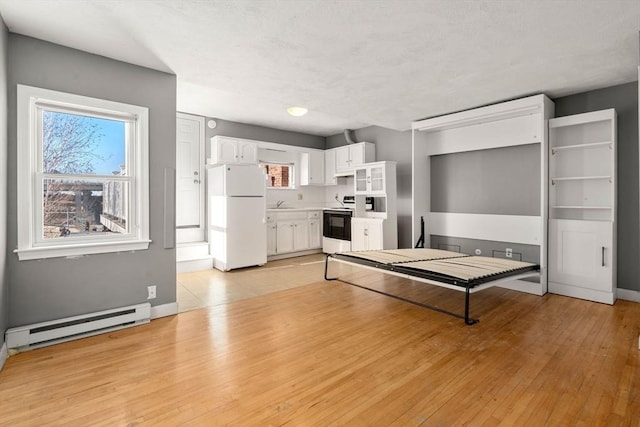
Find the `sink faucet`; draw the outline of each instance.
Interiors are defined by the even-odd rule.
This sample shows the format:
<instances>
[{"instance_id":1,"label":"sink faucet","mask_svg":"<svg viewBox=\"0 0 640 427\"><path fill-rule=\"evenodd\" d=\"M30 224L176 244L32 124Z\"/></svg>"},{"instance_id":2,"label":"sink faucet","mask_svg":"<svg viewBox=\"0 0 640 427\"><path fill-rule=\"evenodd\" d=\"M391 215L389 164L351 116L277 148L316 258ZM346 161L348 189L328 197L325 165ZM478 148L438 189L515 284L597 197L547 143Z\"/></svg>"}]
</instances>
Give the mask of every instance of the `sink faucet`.
<instances>
[{"instance_id":1,"label":"sink faucet","mask_svg":"<svg viewBox=\"0 0 640 427\"><path fill-rule=\"evenodd\" d=\"M343 208L345 205L338 197L338 195L336 195L335 198L335 200L339 202Z\"/></svg>"},{"instance_id":2,"label":"sink faucet","mask_svg":"<svg viewBox=\"0 0 640 427\"><path fill-rule=\"evenodd\" d=\"M276 203L276 208L280 208L283 203L284 205L284 201L282 200L278 200Z\"/></svg>"}]
</instances>

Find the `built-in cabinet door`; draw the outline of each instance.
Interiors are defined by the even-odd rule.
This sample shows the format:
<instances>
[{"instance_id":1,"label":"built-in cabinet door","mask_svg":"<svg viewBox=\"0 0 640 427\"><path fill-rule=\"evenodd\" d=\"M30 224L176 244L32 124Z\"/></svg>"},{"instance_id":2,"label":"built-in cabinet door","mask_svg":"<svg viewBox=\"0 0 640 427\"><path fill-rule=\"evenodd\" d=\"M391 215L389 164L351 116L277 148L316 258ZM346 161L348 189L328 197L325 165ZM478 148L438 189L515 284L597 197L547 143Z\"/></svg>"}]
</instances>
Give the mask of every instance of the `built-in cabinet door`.
<instances>
[{"instance_id":1,"label":"built-in cabinet door","mask_svg":"<svg viewBox=\"0 0 640 427\"><path fill-rule=\"evenodd\" d=\"M382 220L378 219L373 219L368 222L367 227L367 250L383 250L383 233Z\"/></svg>"},{"instance_id":2,"label":"built-in cabinet door","mask_svg":"<svg viewBox=\"0 0 640 427\"><path fill-rule=\"evenodd\" d=\"M355 194L363 193L361 194L367 194L368 190L368 177L367 172L368 172L367 168L360 168L355 170Z\"/></svg>"},{"instance_id":3,"label":"built-in cabinet door","mask_svg":"<svg viewBox=\"0 0 640 427\"><path fill-rule=\"evenodd\" d=\"M315 220L310 220L308 224L309 228L309 248L318 248L322 246L320 220L314 219Z\"/></svg>"},{"instance_id":4,"label":"built-in cabinet door","mask_svg":"<svg viewBox=\"0 0 640 427\"><path fill-rule=\"evenodd\" d=\"M325 155L323 151L311 151L306 153L301 153L301 168L300 185L324 185L324 169Z\"/></svg>"},{"instance_id":5,"label":"built-in cabinet door","mask_svg":"<svg viewBox=\"0 0 640 427\"><path fill-rule=\"evenodd\" d=\"M256 142L246 141L238 140L238 163L253 164L258 163L258 147Z\"/></svg>"},{"instance_id":6,"label":"built-in cabinet door","mask_svg":"<svg viewBox=\"0 0 640 427\"><path fill-rule=\"evenodd\" d=\"M267 225L267 255L273 255L277 253L277 226L275 222L268 222Z\"/></svg>"},{"instance_id":7,"label":"built-in cabinet door","mask_svg":"<svg viewBox=\"0 0 640 427\"><path fill-rule=\"evenodd\" d=\"M295 251L301 250L305 250L309 248L309 232L308 221L304 220L305 221L297 221L293 223L293 246Z\"/></svg>"},{"instance_id":8,"label":"built-in cabinet door","mask_svg":"<svg viewBox=\"0 0 640 427\"><path fill-rule=\"evenodd\" d=\"M353 251L368 250L368 240L366 235L366 231L367 227L366 221L352 219L351 224L351 250Z\"/></svg>"},{"instance_id":9,"label":"built-in cabinet door","mask_svg":"<svg viewBox=\"0 0 640 427\"><path fill-rule=\"evenodd\" d=\"M352 243L351 241L352 250L380 250L384 249L383 240L383 220L376 218L352 218L351 224L352 230Z\"/></svg>"},{"instance_id":10,"label":"built-in cabinet door","mask_svg":"<svg viewBox=\"0 0 640 427\"><path fill-rule=\"evenodd\" d=\"M573 286L607 292L612 292L613 280L612 270L613 248L612 223L607 221L557 220L549 220L549 264L548 281Z\"/></svg>"},{"instance_id":11,"label":"built-in cabinet door","mask_svg":"<svg viewBox=\"0 0 640 427\"><path fill-rule=\"evenodd\" d=\"M360 165L365 163L365 153L364 155L365 148L364 144L358 144L354 145L348 145L349 151L349 158L351 166Z\"/></svg>"},{"instance_id":12,"label":"built-in cabinet door","mask_svg":"<svg viewBox=\"0 0 640 427\"><path fill-rule=\"evenodd\" d=\"M294 230L293 221L278 221L276 229L276 237L277 243L276 252L281 253L292 252L294 249Z\"/></svg>"},{"instance_id":13,"label":"built-in cabinet door","mask_svg":"<svg viewBox=\"0 0 640 427\"><path fill-rule=\"evenodd\" d=\"M325 168L324 179L325 185L337 185L337 178L334 176L336 172L336 149L331 149L329 150L325 150L324 155Z\"/></svg>"},{"instance_id":14,"label":"built-in cabinet door","mask_svg":"<svg viewBox=\"0 0 640 427\"><path fill-rule=\"evenodd\" d=\"M342 146L344 147L339 147L335 149L335 161L336 171L346 171L351 169L350 165L350 161L349 146Z\"/></svg>"},{"instance_id":15,"label":"built-in cabinet door","mask_svg":"<svg viewBox=\"0 0 640 427\"><path fill-rule=\"evenodd\" d=\"M368 183L370 187L370 193L385 193L385 165L378 165L376 166L371 166L368 170Z\"/></svg>"},{"instance_id":16,"label":"built-in cabinet door","mask_svg":"<svg viewBox=\"0 0 640 427\"><path fill-rule=\"evenodd\" d=\"M219 137L215 143L216 155L216 163L233 163L237 162L237 158L238 154L237 150L238 148L237 140L233 139L234 138Z\"/></svg>"}]
</instances>

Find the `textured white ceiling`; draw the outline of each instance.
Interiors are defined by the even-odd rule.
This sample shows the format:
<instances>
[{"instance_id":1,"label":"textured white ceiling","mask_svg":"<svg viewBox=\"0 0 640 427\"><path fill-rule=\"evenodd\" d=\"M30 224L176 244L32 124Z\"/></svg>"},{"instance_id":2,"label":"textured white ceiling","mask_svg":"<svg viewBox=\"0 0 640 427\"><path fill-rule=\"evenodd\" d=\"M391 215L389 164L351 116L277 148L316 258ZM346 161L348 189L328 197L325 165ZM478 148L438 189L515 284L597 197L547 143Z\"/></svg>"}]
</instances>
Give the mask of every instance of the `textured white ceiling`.
<instances>
[{"instance_id":1,"label":"textured white ceiling","mask_svg":"<svg viewBox=\"0 0 640 427\"><path fill-rule=\"evenodd\" d=\"M10 31L178 75L178 111L326 136L339 133L344 129L376 125L399 130L409 129L411 121L541 92L554 97L637 80L640 0L492 0L461 1L457 0L190 0L0 0L0 12ZM288 117L284 108L294 105L308 107L309 114L301 118Z\"/></svg>"}]
</instances>

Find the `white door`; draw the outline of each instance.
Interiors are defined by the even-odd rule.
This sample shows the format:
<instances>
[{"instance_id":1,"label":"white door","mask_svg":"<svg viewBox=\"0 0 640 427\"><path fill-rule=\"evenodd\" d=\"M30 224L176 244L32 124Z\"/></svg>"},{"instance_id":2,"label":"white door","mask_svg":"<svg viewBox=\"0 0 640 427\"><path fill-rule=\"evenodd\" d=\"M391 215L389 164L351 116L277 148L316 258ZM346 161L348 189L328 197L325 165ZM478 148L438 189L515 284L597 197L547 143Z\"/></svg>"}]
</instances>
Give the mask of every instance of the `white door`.
<instances>
[{"instance_id":1,"label":"white door","mask_svg":"<svg viewBox=\"0 0 640 427\"><path fill-rule=\"evenodd\" d=\"M313 219L315 220L310 220L308 224L309 228L309 248L318 248L322 246L322 239L321 232L320 223L319 219Z\"/></svg>"},{"instance_id":2,"label":"white door","mask_svg":"<svg viewBox=\"0 0 640 427\"><path fill-rule=\"evenodd\" d=\"M339 147L335 149L336 161L335 168L336 166L336 171L344 171L350 169L350 155L348 146L342 146L344 147Z\"/></svg>"},{"instance_id":3,"label":"white door","mask_svg":"<svg viewBox=\"0 0 640 427\"><path fill-rule=\"evenodd\" d=\"M203 178L204 138L204 118L178 113L177 117L176 152L176 215L177 243L204 241L204 182Z\"/></svg>"},{"instance_id":4,"label":"white door","mask_svg":"<svg viewBox=\"0 0 640 427\"><path fill-rule=\"evenodd\" d=\"M358 165L365 164L364 153L364 144L358 144L356 145L349 145L349 152L350 166L352 167Z\"/></svg>"},{"instance_id":5,"label":"white door","mask_svg":"<svg viewBox=\"0 0 640 427\"><path fill-rule=\"evenodd\" d=\"M351 250L353 251L368 250L368 241L366 237L367 224L366 220L362 219L352 218L351 221Z\"/></svg>"},{"instance_id":6,"label":"white door","mask_svg":"<svg viewBox=\"0 0 640 427\"><path fill-rule=\"evenodd\" d=\"M281 253L292 252L294 248L294 223L291 221L278 221L276 229L276 236L277 244L276 249L277 253Z\"/></svg>"},{"instance_id":7,"label":"white door","mask_svg":"<svg viewBox=\"0 0 640 427\"><path fill-rule=\"evenodd\" d=\"M548 281L578 287L608 292L612 292L612 223L605 221L557 220L549 220L549 266Z\"/></svg>"}]
</instances>

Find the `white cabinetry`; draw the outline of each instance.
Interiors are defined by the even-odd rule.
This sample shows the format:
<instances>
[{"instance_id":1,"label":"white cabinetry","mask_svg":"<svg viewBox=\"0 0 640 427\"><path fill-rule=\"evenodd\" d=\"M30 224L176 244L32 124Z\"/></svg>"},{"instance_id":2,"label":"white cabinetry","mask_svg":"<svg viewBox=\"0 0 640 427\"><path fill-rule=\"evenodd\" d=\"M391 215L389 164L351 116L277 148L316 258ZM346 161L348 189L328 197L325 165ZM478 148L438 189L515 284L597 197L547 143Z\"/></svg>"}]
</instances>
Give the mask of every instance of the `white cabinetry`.
<instances>
[{"instance_id":1,"label":"white cabinetry","mask_svg":"<svg viewBox=\"0 0 640 427\"><path fill-rule=\"evenodd\" d=\"M276 212L270 211L267 215L267 247L269 256L285 254L291 254L295 256L297 252L301 252L320 249L322 245L321 218L321 211L310 211Z\"/></svg>"},{"instance_id":2,"label":"white cabinetry","mask_svg":"<svg viewBox=\"0 0 640 427\"><path fill-rule=\"evenodd\" d=\"M383 219L379 218L352 218L351 222L352 230L351 250L355 251L366 250L380 250L384 249L383 240Z\"/></svg>"},{"instance_id":3,"label":"white cabinetry","mask_svg":"<svg viewBox=\"0 0 640 427\"><path fill-rule=\"evenodd\" d=\"M271 214L267 214L267 256L270 256L276 254L277 230L277 225L275 219L275 215Z\"/></svg>"},{"instance_id":4,"label":"white cabinetry","mask_svg":"<svg viewBox=\"0 0 640 427\"><path fill-rule=\"evenodd\" d=\"M352 239L351 244L351 250L370 250L393 249L398 248L397 227L397 218L396 201L397 197L396 178L396 163L383 161L366 164L355 169L354 189L355 199L355 215L352 219L351 224ZM373 199L373 209L367 210L366 203L368 197Z\"/></svg>"},{"instance_id":5,"label":"white cabinetry","mask_svg":"<svg viewBox=\"0 0 640 427\"><path fill-rule=\"evenodd\" d=\"M310 152L301 153L301 158L300 185L324 185L325 157L324 151L320 150L308 151Z\"/></svg>"},{"instance_id":6,"label":"white cabinetry","mask_svg":"<svg viewBox=\"0 0 640 427\"><path fill-rule=\"evenodd\" d=\"M616 192L616 110L610 109L553 119L549 120L549 255L549 267L548 276L550 292L612 304L615 300Z\"/></svg>"},{"instance_id":7,"label":"white cabinetry","mask_svg":"<svg viewBox=\"0 0 640 427\"><path fill-rule=\"evenodd\" d=\"M366 163L375 161L375 147L374 143L362 142L354 144L339 147L335 149L335 156L336 172L339 173L352 172L354 168L363 164Z\"/></svg>"},{"instance_id":8,"label":"white cabinetry","mask_svg":"<svg viewBox=\"0 0 640 427\"><path fill-rule=\"evenodd\" d=\"M216 136L211 138L211 145L209 164L258 164L258 146L257 142L243 139L223 136Z\"/></svg>"},{"instance_id":9,"label":"white cabinetry","mask_svg":"<svg viewBox=\"0 0 640 427\"><path fill-rule=\"evenodd\" d=\"M337 185L337 178L335 177L336 169L336 154L335 149L328 149L330 150L325 150L324 154L325 160L325 171L324 176L325 180L325 185Z\"/></svg>"},{"instance_id":10,"label":"white cabinetry","mask_svg":"<svg viewBox=\"0 0 640 427\"><path fill-rule=\"evenodd\" d=\"M355 195L382 195L386 194L386 180L387 172L395 166L393 163L385 162L376 162L374 163L369 163L356 168L354 172L355 179L354 180L354 191Z\"/></svg>"}]
</instances>

